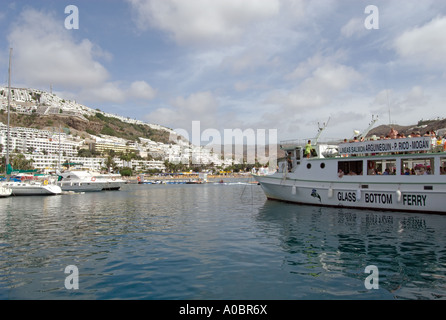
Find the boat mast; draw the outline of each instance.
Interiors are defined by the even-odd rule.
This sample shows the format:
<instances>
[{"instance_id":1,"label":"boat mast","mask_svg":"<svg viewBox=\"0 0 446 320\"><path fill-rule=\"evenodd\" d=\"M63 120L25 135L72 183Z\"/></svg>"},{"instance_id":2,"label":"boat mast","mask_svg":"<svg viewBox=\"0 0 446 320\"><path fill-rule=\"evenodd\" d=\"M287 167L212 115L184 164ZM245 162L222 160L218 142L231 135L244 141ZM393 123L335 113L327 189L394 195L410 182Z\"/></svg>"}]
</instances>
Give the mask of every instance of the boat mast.
<instances>
[{"instance_id":1,"label":"boat mast","mask_svg":"<svg viewBox=\"0 0 446 320\"><path fill-rule=\"evenodd\" d=\"M60 173L61 170L61 126L59 121L59 156L58 169Z\"/></svg>"},{"instance_id":2,"label":"boat mast","mask_svg":"<svg viewBox=\"0 0 446 320\"><path fill-rule=\"evenodd\" d=\"M376 116L376 119L374 115L372 115L372 120L366 130L365 130L357 137L358 139L363 138L365 138L370 131L374 125L378 120L378 116Z\"/></svg>"},{"instance_id":3,"label":"boat mast","mask_svg":"<svg viewBox=\"0 0 446 320\"><path fill-rule=\"evenodd\" d=\"M10 179L10 174L8 174L8 166L10 162L9 155L10 134L10 113L11 93L11 64L12 48L10 48L9 60L8 75L8 97L7 102L8 100L7 111L8 112L7 119L7 137L6 158L6 165L5 165L7 181L11 180Z\"/></svg>"},{"instance_id":4,"label":"boat mast","mask_svg":"<svg viewBox=\"0 0 446 320\"><path fill-rule=\"evenodd\" d=\"M330 120L330 116L325 124L324 122L322 128L318 122L318 132L315 138L314 139L314 143L311 144L316 145L317 145L319 137L320 137L322 133L327 127Z\"/></svg>"}]
</instances>

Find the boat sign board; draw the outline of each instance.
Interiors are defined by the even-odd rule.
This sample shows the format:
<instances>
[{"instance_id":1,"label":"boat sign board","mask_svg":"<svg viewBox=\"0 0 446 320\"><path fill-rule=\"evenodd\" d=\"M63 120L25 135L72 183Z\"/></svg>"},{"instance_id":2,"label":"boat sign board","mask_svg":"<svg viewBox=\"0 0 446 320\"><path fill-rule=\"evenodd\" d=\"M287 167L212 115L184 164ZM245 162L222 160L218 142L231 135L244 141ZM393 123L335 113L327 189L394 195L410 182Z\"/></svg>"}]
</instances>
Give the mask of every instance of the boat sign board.
<instances>
[{"instance_id":1,"label":"boat sign board","mask_svg":"<svg viewBox=\"0 0 446 320\"><path fill-rule=\"evenodd\" d=\"M369 154L373 153L376 154L381 153L404 152L413 152L426 151L430 150L431 146L431 137L418 137L416 138L403 138L399 139L377 140L364 141L362 142L344 143L339 145L339 153L342 155Z\"/></svg>"}]
</instances>

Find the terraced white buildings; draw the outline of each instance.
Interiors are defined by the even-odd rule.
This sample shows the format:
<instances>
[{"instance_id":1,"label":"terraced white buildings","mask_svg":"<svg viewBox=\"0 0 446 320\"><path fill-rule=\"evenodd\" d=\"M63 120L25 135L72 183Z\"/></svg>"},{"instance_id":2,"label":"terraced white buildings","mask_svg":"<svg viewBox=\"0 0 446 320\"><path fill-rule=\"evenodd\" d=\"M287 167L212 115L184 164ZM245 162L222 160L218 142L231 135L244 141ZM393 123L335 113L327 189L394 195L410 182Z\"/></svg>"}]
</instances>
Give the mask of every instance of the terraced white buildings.
<instances>
[{"instance_id":1,"label":"terraced white buildings","mask_svg":"<svg viewBox=\"0 0 446 320\"><path fill-rule=\"evenodd\" d=\"M231 159L221 159L221 155L199 146L194 146L187 142L179 140L170 144L166 144L148 139L140 138L139 143L105 135L92 136L88 141L68 134L68 131L59 133L59 128L50 128L50 130L41 130L29 128L14 128L10 127L9 151L23 153L27 159L33 159L35 169L50 171L58 168L60 162L81 163L83 168L98 170L105 167L106 158L102 157L96 158L78 158L79 149L92 149L99 152L103 152L110 149L116 152L134 152L144 158L148 156L154 160L134 160L127 162L115 157L114 162L120 167L130 166L136 170L165 169L164 161L175 163L192 164L197 165L204 164L224 167L239 162ZM177 134L172 130L157 124L149 124L138 120L107 113L84 106L73 101L63 99L54 94L35 89L11 88L11 111L17 113L46 115L55 114L79 117L88 121L86 117L95 115L99 112L108 117L115 117L124 122L136 124L144 124L154 129L167 131L171 134ZM1 155L5 155L7 140L7 126L0 122L0 144L2 148ZM4 113L7 109L7 99L8 89L0 86L0 111Z\"/></svg>"}]
</instances>

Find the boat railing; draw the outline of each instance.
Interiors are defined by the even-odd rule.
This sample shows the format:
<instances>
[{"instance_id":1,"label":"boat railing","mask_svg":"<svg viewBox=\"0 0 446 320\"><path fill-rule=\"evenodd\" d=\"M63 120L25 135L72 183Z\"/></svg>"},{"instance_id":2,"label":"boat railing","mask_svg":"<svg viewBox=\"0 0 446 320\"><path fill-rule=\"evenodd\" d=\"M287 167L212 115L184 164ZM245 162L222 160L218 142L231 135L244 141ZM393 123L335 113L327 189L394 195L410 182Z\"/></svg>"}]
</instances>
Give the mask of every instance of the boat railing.
<instances>
[{"instance_id":1,"label":"boat railing","mask_svg":"<svg viewBox=\"0 0 446 320\"><path fill-rule=\"evenodd\" d=\"M313 146L318 145L337 145L341 143L342 143L343 139L333 139L325 141L318 141L317 142L315 138L309 138L305 139L298 139L284 140L280 141L280 147L282 148L299 147L304 147L307 143L310 140Z\"/></svg>"}]
</instances>

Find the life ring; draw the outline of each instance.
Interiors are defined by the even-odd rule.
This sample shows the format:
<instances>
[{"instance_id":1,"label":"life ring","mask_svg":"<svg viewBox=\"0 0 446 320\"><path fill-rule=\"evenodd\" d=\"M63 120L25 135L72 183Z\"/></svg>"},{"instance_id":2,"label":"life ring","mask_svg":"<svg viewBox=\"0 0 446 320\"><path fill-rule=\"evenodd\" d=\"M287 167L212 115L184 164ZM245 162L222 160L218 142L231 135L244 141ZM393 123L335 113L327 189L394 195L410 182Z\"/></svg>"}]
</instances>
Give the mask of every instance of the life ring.
<instances>
[{"instance_id":1,"label":"life ring","mask_svg":"<svg viewBox=\"0 0 446 320\"><path fill-rule=\"evenodd\" d=\"M368 164L369 169L374 169L375 167L375 162L373 161L369 161Z\"/></svg>"},{"instance_id":2,"label":"life ring","mask_svg":"<svg viewBox=\"0 0 446 320\"><path fill-rule=\"evenodd\" d=\"M96 177L92 177L91 180L92 181L96 181Z\"/></svg>"},{"instance_id":3,"label":"life ring","mask_svg":"<svg viewBox=\"0 0 446 320\"><path fill-rule=\"evenodd\" d=\"M48 180L44 180L44 185L48 185Z\"/></svg>"}]
</instances>

